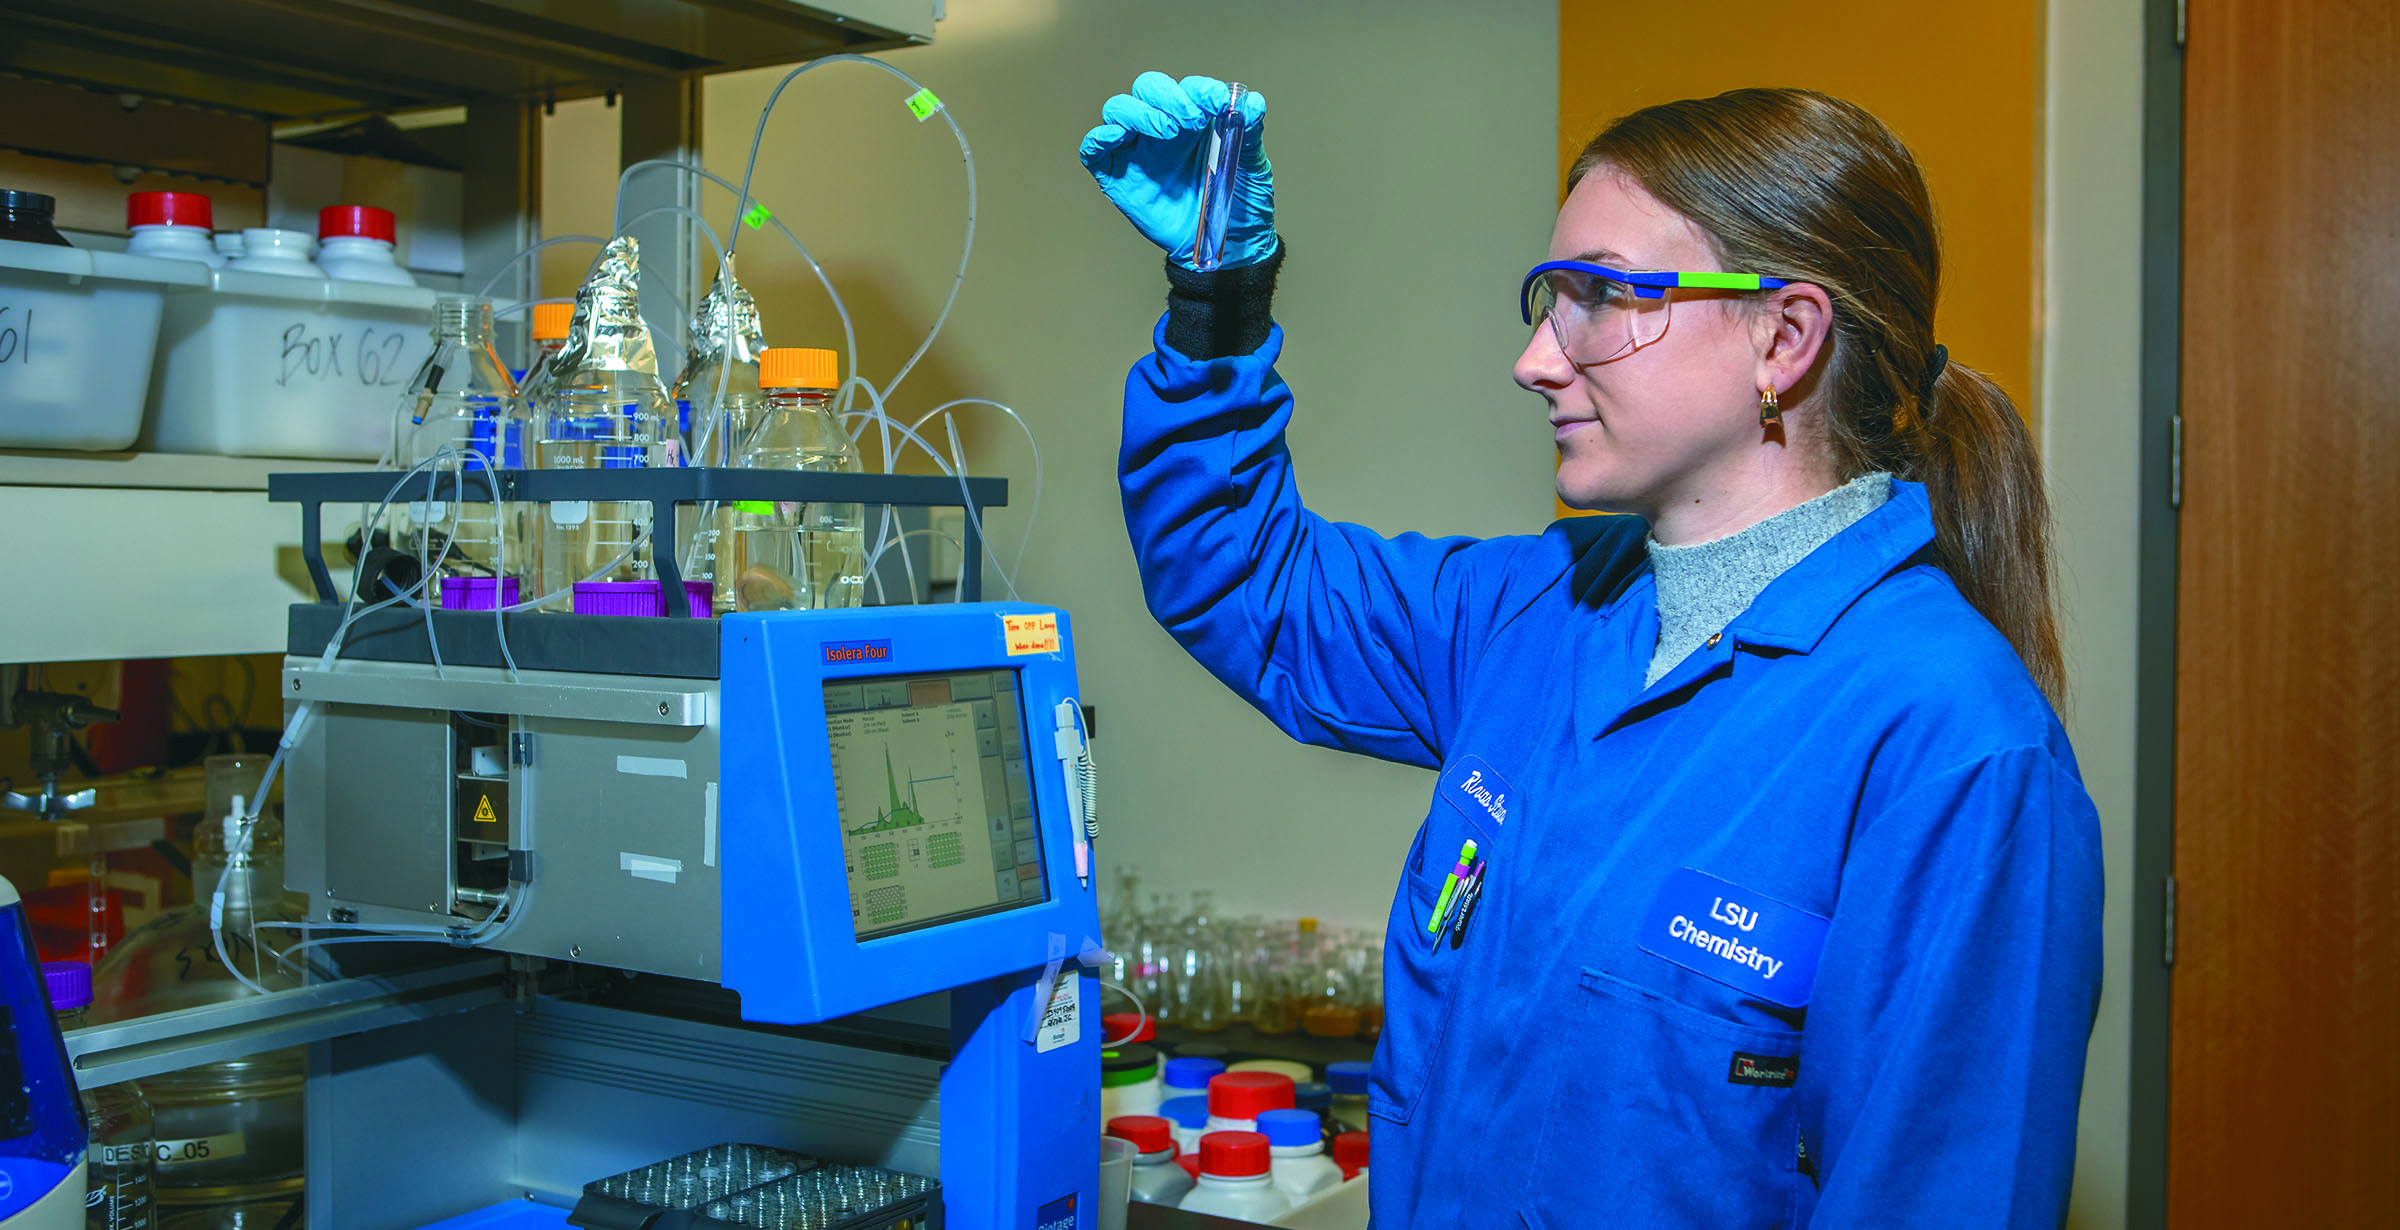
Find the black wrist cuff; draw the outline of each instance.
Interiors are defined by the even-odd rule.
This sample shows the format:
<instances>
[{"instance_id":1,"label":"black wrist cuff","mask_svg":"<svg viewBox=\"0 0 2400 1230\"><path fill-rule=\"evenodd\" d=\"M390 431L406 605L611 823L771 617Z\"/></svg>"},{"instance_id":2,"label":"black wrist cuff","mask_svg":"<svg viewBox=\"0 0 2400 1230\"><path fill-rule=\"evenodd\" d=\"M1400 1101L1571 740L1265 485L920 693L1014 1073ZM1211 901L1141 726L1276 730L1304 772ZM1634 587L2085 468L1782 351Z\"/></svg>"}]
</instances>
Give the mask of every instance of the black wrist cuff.
<instances>
[{"instance_id":1,"label":"black wrist cuff","mask_svg":"<svg viewBox=\"0 0 2400 1230\"><path fill-rule=\"evenodd\" d=\"M1166 265L1170 285L1164 341L1184 356L1203 361L1253 353L1266 341L1272 324L1271 300L1285 249L1279 238L1276 251L1266 261L1208 272L1193 271L1168 258Z\"/></svg>"}]
</instances>

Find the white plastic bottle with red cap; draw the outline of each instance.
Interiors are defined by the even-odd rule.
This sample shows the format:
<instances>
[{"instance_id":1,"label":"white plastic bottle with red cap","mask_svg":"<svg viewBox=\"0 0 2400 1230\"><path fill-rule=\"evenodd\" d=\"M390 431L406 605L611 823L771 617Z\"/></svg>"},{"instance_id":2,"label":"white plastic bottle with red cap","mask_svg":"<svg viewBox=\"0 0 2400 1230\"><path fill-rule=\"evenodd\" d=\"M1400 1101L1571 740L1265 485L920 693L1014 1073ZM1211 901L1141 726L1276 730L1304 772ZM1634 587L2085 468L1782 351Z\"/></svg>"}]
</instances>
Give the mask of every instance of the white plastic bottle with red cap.
<instances>
[{"instance_id":1,"label":"white plastic bottle with red cap","mask_svg":"<svg viewBox=\"0 0 2400 1230\"><path fill-rule=\"evenodd\" d=\"M1223 1131L1204 1135L1200 1149L1200 1174L1192 1191L1184 1196L1179 1206L1182 1210L1262 1223L1291 1209L1291 1202L1274 1186L1270 1176L1271 1158L1268 1138L1255 1132Z\"/></svg>"},{"instance_id":2,"label":"white plastic bottle with red cap","mask_svg":"<svg viewBox=\"0 0 2400 1230\"><path fill-rule=\"evenodd\" d=\"M1194 1178L1175 1162L1179 1152L1167 1120L1158 1116L1128 1115L1107 1120L1107 1134L1129 1141L1140 1151L1134 1159L1129 1189L1132 1200L1175 1207L1194 1186Z\"/></svg>"},{"instance_id":3,"label":"white plastic bottle with red cap","mask_svg":"<svg viewBox=\"0 0 2400 1230\"><path fill-rule=\"evenodd\" d=\"M392 211L370 206L347 205L326 207L319 213L317 265L329 278L415 287L414 278L398 264L395 256L396 224Z\"/></svg>"},{"instance_id":4,"label":"white plastic bottle with red cap","mask_svg":"<svg viewBox=\"0 0 2400 1230\"><path fill-rule=\"evenodd\" d=\"M1332 1159L1341 1171L1345 1183L1367 1173L1370 1157L1370 1137L1367 1131L1351 1131L1338 1134L1333 1141Z\"/></svg>"},{"instance_id":5,"label":"white plastic bottle with red cap","mask_svg":"<svg viewBox=\"0 0 2400 1230\"><path fill-rule=\"evenodd\" d=\"M212 238L212 199L202 194L151 190L129 194L127 201L127 220L130 236L125 251L130 255L197 261L217 268L226 265L226 258L218 253Z\"/></svg>"},{"instance_id":6,"label":"white plastic bottle with red cap","mask_svg":"<svg viewBox=\"0 0 2400 1230\"><path fill-rule=\"evenodd\" d=\"M1295 1084L1290 1077L1278 1073L1252 1070L1217 1074L1208 1081L1209 1131L1256 1131L1258 1114L1269 1110L1294 1108L1296 1104Z\"/></svg>"}]
</instances>

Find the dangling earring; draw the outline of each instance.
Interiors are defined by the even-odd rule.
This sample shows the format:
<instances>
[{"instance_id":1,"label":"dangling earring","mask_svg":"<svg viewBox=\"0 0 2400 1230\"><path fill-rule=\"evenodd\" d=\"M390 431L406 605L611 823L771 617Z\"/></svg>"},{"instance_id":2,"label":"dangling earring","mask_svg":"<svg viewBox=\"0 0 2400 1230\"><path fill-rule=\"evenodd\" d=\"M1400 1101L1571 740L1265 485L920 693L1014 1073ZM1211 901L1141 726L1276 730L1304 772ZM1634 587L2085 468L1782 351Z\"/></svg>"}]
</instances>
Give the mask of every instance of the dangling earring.
<instances>
[{"instance_id":1,"label":"dangling earring","mask_svg":"<svg viewBox=\"0 0 2400 1230\"><path fill-rule=\"evenodd\" d=\"M1779 401L1777 392L1771 386L1760 391L1759 410L1759 420L1762 427L1777 426L1780 421Z\"/></svg>"}]
</instances>

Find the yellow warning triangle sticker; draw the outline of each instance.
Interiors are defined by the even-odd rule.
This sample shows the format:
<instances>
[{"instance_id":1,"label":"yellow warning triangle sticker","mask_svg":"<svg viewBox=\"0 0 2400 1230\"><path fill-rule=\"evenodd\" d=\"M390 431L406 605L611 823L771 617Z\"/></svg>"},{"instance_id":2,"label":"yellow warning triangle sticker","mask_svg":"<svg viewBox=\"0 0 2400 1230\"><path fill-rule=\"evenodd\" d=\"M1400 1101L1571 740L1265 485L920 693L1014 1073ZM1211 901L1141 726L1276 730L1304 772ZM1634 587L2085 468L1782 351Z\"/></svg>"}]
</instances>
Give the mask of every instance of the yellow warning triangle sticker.
<instances>
[{"instance_id":1,"label":"yellow warning triangle sticker","mask_svg":"<svg viewBox=\"0 0 2400 1230\"><path fill-rule=\"evenodd\" d=\"M475 822L484 823L497 823L497 817L488 795L479 797L478 803L472 818Z\"/></svg>"}]
</instances>

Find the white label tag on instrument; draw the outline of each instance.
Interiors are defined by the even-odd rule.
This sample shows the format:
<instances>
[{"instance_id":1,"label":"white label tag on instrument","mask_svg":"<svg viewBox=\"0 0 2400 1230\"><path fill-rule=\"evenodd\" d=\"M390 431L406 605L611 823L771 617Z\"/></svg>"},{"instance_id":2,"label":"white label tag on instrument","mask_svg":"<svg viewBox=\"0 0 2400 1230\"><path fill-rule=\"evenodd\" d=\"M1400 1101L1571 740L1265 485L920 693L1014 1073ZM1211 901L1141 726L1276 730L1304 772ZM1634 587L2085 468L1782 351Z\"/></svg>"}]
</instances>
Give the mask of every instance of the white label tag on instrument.
<instances>
[{"instance_id":1,"label":"white label tag on instrument","mask_svg":"<svg viewBox=\"0 0 2400 1230\"><path fill-rule=\"evenodd\" d=\"M1076 1042L1080 1037L1078 1008L1081 974L1074 969L1061 974L1054 984L1040 1024L1036 1040L1037 1053L1044 1053Z\"/></svg>"},{"instance_id":2,"label":"white label tag on instrument","mask_svg":"<svg viewBox=\"0 0 2400 1230\"><path fill-rule=\"evenodd\" d=\"M548 506L550 520L557 526L574 526L583 524L588 518L590 513L590 505L588 501L552 501Z\"/></svg>"},{"instance_id":3,"label":"white label tag on instrument","mask_svg":"<svg viewBox=\"0 0 2400 1230\"><path fill-rule=\"evenodd\" d=\"M213 1136L173 1140L159 1140L156 1145L156 1160L162 1165L216 1161L243 1156L246 1152L246 1140L241 1132Z\"/></svg>"}]
</instances>

